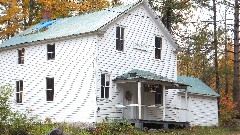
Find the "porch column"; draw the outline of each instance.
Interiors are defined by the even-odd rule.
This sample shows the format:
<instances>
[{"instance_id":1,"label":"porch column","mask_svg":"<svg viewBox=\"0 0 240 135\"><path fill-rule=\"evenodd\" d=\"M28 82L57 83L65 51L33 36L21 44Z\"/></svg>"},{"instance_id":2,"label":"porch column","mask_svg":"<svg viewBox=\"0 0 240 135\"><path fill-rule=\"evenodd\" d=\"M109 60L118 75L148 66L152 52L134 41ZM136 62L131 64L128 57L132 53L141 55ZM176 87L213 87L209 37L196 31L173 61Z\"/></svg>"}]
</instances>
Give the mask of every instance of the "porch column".
<instances>
[{"instance_id":1,"label":"porch column","mask_svg":"<svg viewBox=\"0 0 240 135\"><path fill-rule=\"evenodd\" d=\"M163 100L162 104L163 108L163 121L165 121L166 108L165 103L166 102L165 99L166 101L165 94L165 90L166 92L165 85L163 85Z\"/></svg>"},{"instance_id":2,"label":"porch column","mask_svg":"<svg viewBox=\"0 0 240 135\"><path fill-rule=\"evenodd\" d=\"M187 89L185 89L185 97L186 109L186 123L188 120L188 103L187 100L188 102L187 97Z\"/></svg>"},{"instance_id":3,"label":"porch column","mask_svg":"<svg viewBox=\"0 0 240 135\"><path fill-rule=\"evenodd\" d=\"M139 119L141 119L141 83L142 82L138 81L138 107L139 115Z\"/></svg>"}]
</instances>

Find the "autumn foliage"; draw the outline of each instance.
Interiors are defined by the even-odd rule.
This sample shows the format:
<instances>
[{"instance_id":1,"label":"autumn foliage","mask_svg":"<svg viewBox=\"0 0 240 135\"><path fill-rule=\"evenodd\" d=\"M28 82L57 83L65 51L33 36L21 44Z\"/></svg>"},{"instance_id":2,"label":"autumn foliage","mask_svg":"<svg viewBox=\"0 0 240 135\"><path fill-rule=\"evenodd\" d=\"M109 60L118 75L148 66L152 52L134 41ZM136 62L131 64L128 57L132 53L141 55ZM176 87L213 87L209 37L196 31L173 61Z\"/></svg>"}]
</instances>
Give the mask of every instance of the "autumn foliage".
<instances>
[{"instance_id":1,"label":"autumn foliage","mask_svg":"<svg viewBox=\"0 0 240 135\"><path fill-rule=\"evenodd\" d=\"M237 110L235 108L237 103L234 103L233 100L226 95L225 95L221 97L220 100L220 110L219 110L221 115L220 124L224 126L234 126L236 124L234 120L234 118L235 118L237 114Z\"/></svg>"},{"instance_id":2,"label":"autumn foliage","mask_svg":"<svg viewBox=\"0 0 240 135\"><path fill-rule=\"evenodd\" d=\"M2 41L6 40L20 32L35 24L39 23L42 19L46 19L43 17L48 17L48 19L52 19L61 18L92 12L97 11L110 6L110 2L107 0L72 0L24 0L20 1L16 0L0 0L0 38Z\"/></svg>"}]
</instances>

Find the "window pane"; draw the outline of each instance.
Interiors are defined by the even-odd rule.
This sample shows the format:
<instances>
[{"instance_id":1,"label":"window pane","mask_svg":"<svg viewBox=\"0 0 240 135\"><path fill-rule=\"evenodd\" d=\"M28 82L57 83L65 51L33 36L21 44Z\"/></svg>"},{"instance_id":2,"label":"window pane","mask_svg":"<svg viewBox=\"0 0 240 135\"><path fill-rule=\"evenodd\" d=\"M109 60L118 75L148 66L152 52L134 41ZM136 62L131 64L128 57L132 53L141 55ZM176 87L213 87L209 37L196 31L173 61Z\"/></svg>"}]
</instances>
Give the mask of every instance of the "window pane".
<instances>
[{"instance_id":1,"label":"window pane","mask_svg":"<svg viewBox=\"0 0 240 135\"><path fill-rule=\"evenodd\" d=\"M162 99L161 95L163 94L159 93L155 93L155 104L161 104L161 99Z\"/></svg>"},{"instance_id":2,"label":"window pane","mask_svg":"<svg viewBox=\"0 0 240 135\"><path fill-rule=\"evenodd\" d=\"M105 82L106 80L106 85L104 86L109 86L110 84L110 75L106 75L106 79Z\"/></svg>"},{"instance_id":3,"label":"window pane","mask_svg":"<svg viewBox=\"0 0 240 135\"><path fill-rule=\"evenodd\" d=\"M19 94L21 93L16 93L16 102L19 103L20 103Z\"/></svg>"},{"instance_id":4,"label":"window pane","mask_svg":"<svg viewBox=\"0 0 240 135\"><path fill-rule=\"evenodd\" d=\"M23 81L22 80L18 81L20 82L20 91L23 91Z\"/></svg>"},{"instance_id":5,"label":"window pane","mask_svg":"<svg viewBox=\"0 0 240 135\"><path fill-rule=\"evenodd\" d=\"M16 81L16 92L19 92L20 91L19 86L19 81Z\"/></svg>"},{"instance_id":6,"label":"window pane","mask_svg":"<svg viewBox=\"0 0 240 135\"><path fill-rule=\"evenodd\" d=\"M120 39L124 39L124 29L125 28L121 27L121 35Z\"/></svg>"},{"instance_id":7,"label":"window pane","mask_svg":"<svg viewBox=\"0 0 240 135\"><path fill-rule=\"evenodd\" d=\"M155 58L157 59L161 59L161 49L155 48Z\"/></svg>"},{"instance_id":8,"label":"window pane","mask_svg":"<svg viewBox=\"0 0 240 135\"><path fill-rule=\"evenodd\" d=\"M105 98L109 98L109 87L105 87Z\"/></svg>"},{"instance_id":9,"label":"window pane","mask_svg":"<svg viewBox=\"0 0 240 135\"><path fill-rule=\"evenodd\" d=\"M105 74L101 74L101 86L105 86Z\"/></svg>"},{"instance_id":10,"label":"window pane","mask_svg":"<svg viewBox=\"0 0 240 135\"><path fill-rule=\"evenodd\" d=\"M47 98L46 96L47 100L48 101L53 101L54 91L52 90L46 90L46 92Z\"/></svg>"},{"instance_id":11,"label":"window pane","mask_svg":"<svg viewBox=\"0 0 240 135\"><path fill-rule=\"evenodd\" d=\"M116 27L116 38L119 39L120 39L120 27Z\"/></svg>"},{"instance_id":12,"label":"window pane","mask_svg":"<svg viewBox=\"0 0 240 135\"><path fill-rule=\"evenodd\" d=\"M101 98L104 98L104 86L101 86Z\"/></svg>"}]
</instances>

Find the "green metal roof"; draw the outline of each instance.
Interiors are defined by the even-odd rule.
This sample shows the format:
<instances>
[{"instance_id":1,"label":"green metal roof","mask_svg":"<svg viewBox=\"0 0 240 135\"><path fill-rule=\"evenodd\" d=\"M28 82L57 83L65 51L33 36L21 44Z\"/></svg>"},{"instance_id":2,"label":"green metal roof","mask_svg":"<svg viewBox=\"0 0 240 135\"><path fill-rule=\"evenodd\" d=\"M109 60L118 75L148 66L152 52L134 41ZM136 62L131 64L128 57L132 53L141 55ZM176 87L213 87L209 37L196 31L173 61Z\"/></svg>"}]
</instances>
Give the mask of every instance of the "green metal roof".
<instances>
[{"instance_id":1,"label":"green metal roof","mask_svg":"<svg viewBox=\"0 0 240 135\"><path fill-rule=\"evenodd\" d=\"M203 95L210 96L218 97L220 95L217 93L204 83L200 80L198 78L183 76L178 76L178 82L179 82L190 85L190 86L187 87L187 91L188 93L197 94Z\"/></svg>"},{"instance_id":2,"label":"green metal roof","mask_svg":"<svg viewBox=\"0 0 240 135\"><path fill-rule=\"evenodd\" d=\"M122 5L118 7L110 8L106 9L96 12L65 18L59 18L55 20L43 21L38 24L35 25L15 36L11 38L5 42L1 44L0 43L0 48L16 45L38 41L42 41L42 40L58 38L64 37L81 34L88 33L96 31L100 29L109 23L113 21L121 15L125 13L127 11L133 8L142 2L142 0L135 0L134 3L127 5Z\"/></svg>"},{"instance_id":3,"label":"green metal roof","mask_svg":"<svg viewBox=\"0 0 240 135\"><path fill-rule=\"evenodd\" d=\"M114 80L114 81L119 80L138 80L140 79L152 81L158 81L165 82L173 84L183 85L184 86L189 86L183 83L180 83L171 79L166 78L168 77L163 77L163 76L152 73L150 71L146 71L137 69L132 69L132 70L128 72L121 75L122 76L117 76Z\"/></svg>"}]
</instances>

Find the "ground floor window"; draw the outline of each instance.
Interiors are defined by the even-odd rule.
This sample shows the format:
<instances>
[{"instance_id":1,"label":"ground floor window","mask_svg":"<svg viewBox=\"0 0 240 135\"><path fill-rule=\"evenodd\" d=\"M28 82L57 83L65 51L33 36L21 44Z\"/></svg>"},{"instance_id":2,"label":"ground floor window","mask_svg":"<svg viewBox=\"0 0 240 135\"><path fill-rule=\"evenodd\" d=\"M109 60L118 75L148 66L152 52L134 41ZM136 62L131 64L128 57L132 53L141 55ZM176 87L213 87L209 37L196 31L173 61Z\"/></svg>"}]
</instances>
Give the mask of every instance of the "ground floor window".
<instances>
[{"instance_id":1,"label":"ground floor window","mask_svg":"<svg viewBox=\"0 0 240 135\"><path fill-rule=\"evenodd\" d=\"M47 76L46 81L46 101L53 101L54 97L54 78L48 78Z\"/></svg>"},{"instance_id":2,"label":"ground floor window","mask_svg":"<svg viewBox=\"0 0 240 135\"><path fill-rule=\"evenodd\" d=\"M21 80L17 81L16 82L16 102L18 103L22 103L23 101L23 81Z\"/></svg>"},{"instance_id":3,"label":"ground floor window","mask_svg":"<svg viewBox=\"0 0 240 135\"><path fill-rule=\"evenodd\" d=\"M109 98L109 94L110 84L110 75L108 74L101 74L101 98Z\"/></svg>"}]
</instances>

